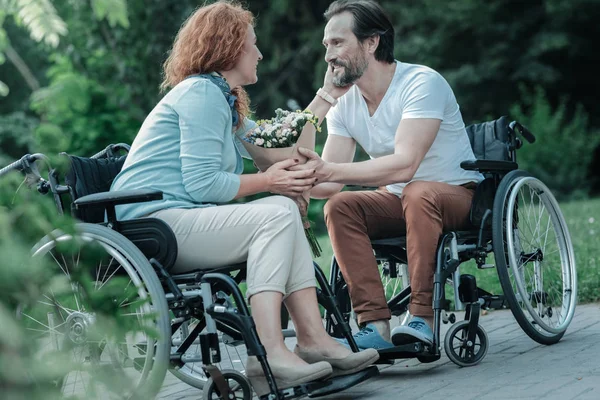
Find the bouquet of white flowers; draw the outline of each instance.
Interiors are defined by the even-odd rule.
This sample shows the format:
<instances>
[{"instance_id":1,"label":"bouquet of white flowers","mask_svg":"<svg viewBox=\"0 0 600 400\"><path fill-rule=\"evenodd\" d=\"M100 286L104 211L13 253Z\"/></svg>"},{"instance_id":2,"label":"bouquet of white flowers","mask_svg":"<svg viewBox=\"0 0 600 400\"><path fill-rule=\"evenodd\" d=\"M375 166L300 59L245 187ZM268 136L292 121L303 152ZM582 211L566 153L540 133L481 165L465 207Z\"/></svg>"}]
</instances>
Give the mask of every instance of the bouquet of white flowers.
<instances>
[{"instance_id":1,"label":"bouquet of white flowers","mask_svg":"<svg viewBox=\"0 0 600 400\"><path fill-rule=\"evenodd\" d=\"M320 131L318 124L318 119L310 110L292 112L278 108L275 112L275 117L270 119L257 121L257 127L247 133L243 138L242 142L259 170L264 171L277 162L294 157L298 159L306 159L298 153L297 148L302 147L314 150L316 131ZM310 196L307 191L301 196L307 207L300 207L302 215L307 238L314 256L319 257L321 253L321 248L312 230L311 224L307 217Z\"/></svg>"}]
</instances>

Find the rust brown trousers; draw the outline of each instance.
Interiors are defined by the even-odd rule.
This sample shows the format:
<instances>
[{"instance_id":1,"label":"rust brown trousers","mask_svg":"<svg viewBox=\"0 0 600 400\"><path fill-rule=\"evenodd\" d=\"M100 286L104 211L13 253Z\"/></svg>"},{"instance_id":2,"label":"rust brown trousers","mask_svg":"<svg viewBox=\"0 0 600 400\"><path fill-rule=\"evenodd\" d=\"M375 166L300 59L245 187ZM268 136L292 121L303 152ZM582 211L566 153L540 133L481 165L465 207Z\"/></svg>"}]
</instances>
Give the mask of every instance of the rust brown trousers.
<instances>
[{"instance_id":1,"label":"rust brown trousers","mask_svg":"<svg viewBox=\"0 0 600 400\"><path fill-rule=\"evenodd\" d=\"M476 184L472 182L460 186L437 182L413 181L404 188L401 197L384 190L349 192L341 192L329 199L324 208L325 220L335 256L348 286L351 299L359 324L391 318L370 240L381 239L406 235L408 269L411 288L410 314L427 318L433 315L432 300L436 252L439 239L443 231L469 229L469 212Z\"/></svg>"}]
</instances>

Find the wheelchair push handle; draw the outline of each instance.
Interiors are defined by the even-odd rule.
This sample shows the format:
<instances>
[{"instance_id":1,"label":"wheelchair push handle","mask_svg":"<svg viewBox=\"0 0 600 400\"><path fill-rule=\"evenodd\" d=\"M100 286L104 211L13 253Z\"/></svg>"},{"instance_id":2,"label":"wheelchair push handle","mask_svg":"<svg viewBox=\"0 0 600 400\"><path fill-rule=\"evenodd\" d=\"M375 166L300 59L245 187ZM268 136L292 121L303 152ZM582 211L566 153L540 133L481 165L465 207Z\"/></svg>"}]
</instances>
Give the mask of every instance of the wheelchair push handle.
<instances>
[{"instance_id":1,"label":"wheelchair push handle","mask_svg":"<svg viewBox=\"0 0 600 400\"><path fill-rule=\"evenodd\" d=\"M112 144L107 146L106 148L90 157L90 158L95 159L110 157L115 157L118 153L120 150L124 150L125 152L129 152L130 148L131 147L127 144L123 143L120 143L116 144Z\"/></svg>"},{"instance_id":2,"label":"wheelchair push handle","mask_svg":"<svg viewBox=\"0 0 600 400\"><path fill-rule=\"evenodd\" d=\"M29 154L24 155L22 158L16 161L1 169L0 170L0 177L5 175L12 171L17 170L22 172L26 175L32 175L36 178L42 179L41 178L39 171L35 163L36 161L41 160L48 161L48 158L44 154L36 153L31 155Z\"/></svg>"},{"instance_id":3,"label":"wheelchair push handle","mask_svg":"<svg viewBox=\"0 0 600 400\"><path fill-rule=\"evenodd\" d=\"M516 133L517 132L530 143L534 143L536 139L534 135L525 127L517 121L514 121L509 124L509 128L514 132Z\"/></svg>"}]
</instances>

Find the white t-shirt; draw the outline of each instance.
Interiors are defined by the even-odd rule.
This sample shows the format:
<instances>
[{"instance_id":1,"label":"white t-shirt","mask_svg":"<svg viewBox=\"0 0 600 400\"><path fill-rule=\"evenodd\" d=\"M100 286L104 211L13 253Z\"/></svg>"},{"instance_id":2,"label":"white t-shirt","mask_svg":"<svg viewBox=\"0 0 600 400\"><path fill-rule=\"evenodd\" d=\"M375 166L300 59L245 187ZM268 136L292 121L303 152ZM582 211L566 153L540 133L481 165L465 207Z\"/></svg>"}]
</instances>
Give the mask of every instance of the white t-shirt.
<instances>
[{"instance_id":1,"label":"white t-shirt","mask_svg":"<svg viewBox=\"0 0 600 400\"><path fill-rule=\"evenodd\" d=\"M366 152L372 158L394 154L395 134L400 122L404 118L432 118L441 120L441 126L432 145L414 175L413 180L442 182L458 185L473 181L480 182L484 178L479 172L463 170L459 165L462 161L475 159L455 96L447 81L437 72L425 66L396 62L396 71L389 87L374 115L370 117L367 105L358 87L354 85L327 114L327 122L328 134L353 138ZM386 186L390 192L400 195L407 183L397 183Z\"/></svg>"}]
</instances>

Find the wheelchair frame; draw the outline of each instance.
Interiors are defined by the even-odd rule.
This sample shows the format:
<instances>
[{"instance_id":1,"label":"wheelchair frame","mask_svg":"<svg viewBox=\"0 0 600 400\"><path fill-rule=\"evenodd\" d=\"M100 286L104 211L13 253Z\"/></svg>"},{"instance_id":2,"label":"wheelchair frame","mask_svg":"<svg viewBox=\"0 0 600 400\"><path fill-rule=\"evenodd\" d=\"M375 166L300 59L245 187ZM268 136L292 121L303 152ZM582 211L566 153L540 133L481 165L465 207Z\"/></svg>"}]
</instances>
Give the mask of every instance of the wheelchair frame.
<instances>
[{"instance_id":1,"label":"wheelchair frame","mask_svg":"<svg viewBox=\"0 0 600 400\"><path fill-rule=\"evenodd\" d=\"M52 193L59 213L63 213L62 195L68 194L73 199L72 210L75 217L85 215L86 210L100 209L106 212L107 221L90 221L105 229L122 236L123 240L139 248L147 260L147 266L158 279L169 309L174 315L171 324L171 335L194 316L199 322L170 354L168 362L175 366L186 364L182 356L199 337L205 374L209 379L205 382L204 397L209 399L213 392L225 396L231 395L228 380L233 380L246 390L251 390L244 376L234 371L221 371L214 365L220 361L220 353L218 331L225 333L235 341L243 340L250 355L258 356L272 392L264 398L281 399L307 394L311 397L321 396L342 390L377 374L377 368L373 367L353 375L308 384L281 392L277 387L248 309L237 286L244 277L242 271L233 277L229 275L232 271L243 270L243 264L172 276L168 271L176 257L176 244L172 231L164 222L153 218L145 218L129 221L117 221L115 205L162 199L162 193L150 190L96 193L77 198L74 187L60 184L57 172L52 170L47 181L40 176L35 161L46 157L39 154L25 156L20 160L0 170L0 176L15 169L33 177L41 194ZM504 215L495 218L493 214L505 214L504 200L495 195L493 206L487 203L477 231L444 233L440 239L437 252L437 264L434 279L434 339L432 347L419 342L379 351L383 362L399 358L415 357L424 362L436 361L441 355L440 323L449 307L445 297L445 283L450 280L454 281L456 309L465 309L465 320L455 324L446 335L445 345L448 356L459 365L465 366L477 364L486 355L488 343L487 336L478 323L480 309L510 307L522 328L534 339L546 344L556 343L563 336L565 330L540 339L523 313L517 314L518 303L507 272L499 273L505 296L494 296L477 287L475 277L459 274L459 264L472 257L480 268L490 267L484 262L490 252L507 254L505 244L496 244L498 235L502 239L502 227ZM316 263L315 270L318 284L317 295L319 302L326 310L327 330L335 336L346 338L353 351L358 351L349 323L351 304L337 263L334 257L328 283L324 274ZM516 132L532 143L535 137L516 121L509 125L508 161L479 160L460 163L462 167L484 173L497 191L511 196L512 178L516 181L522 178L523 172L517 170L516 151L523 144ZM396 276L396 262L406 263L406 253L400 240L391 239L372 242L378 258L390 260L390 277ZM394 316L406 311L410 297L410 286L387 302ZM129 150L127 145L119 144L110 146L90 159L114 159L120 149ZM566 239L572 270L571 295L576 296L576 278L569 236L566 228L563 234ZM448 342L460 335L463 343L460 355L448 352ZM568 325L576 304L573 298L568 306ZM539 254L525 254L536 262L541 258ZM508 269L508 261L504 260L503 268ZM474 351L478 339L480 351ZM231 295L236 307L227 299ZM219 297L218 293L225 293L227 298ZM487 222L492 218L492 230Z\"/></svg>"},{"instance_id":2,"label":"wheelchair frame","mask_svg":"<svg viewBox=\"0 0 600 400\"><path fill-rule=\"evenodd\" d=\"M69 195L72 200L71 209L73 216L83 219L84 223L77 226L84 231L91 225L99 236L105 232L135 246L147 260L147 274L154 274L160 283L168 309L175 317L169 321L171 336L193 317L199 321L194 328L176 345L165 362L177 367L185 364L183 356L193 343L199 339L204 373L208 379L203 384L203 398L210 399L215 392L222 398L230 398L233 394L229 382L233 380L243 391L244 399L252 398L252 389L246 377L235 370L221 370L215 365L221 361L220 346L218 332L226 334L234 341L244 341L248 356L256 356L262 367L272 392L260 398L267 399L287 399L305 395L318 397L344 390L378 374L378 369L374 366L353 374L308 383L282 391L278 389L267 359L265 350L260 341L252 318L238 286L245 277L245 263L209 270L199 270L189 273L171 275L167 269L176 261L176 241L173 233L166 223L156 218L142 218L124 221L117 220L115 209L117 205L162 199L162 191L146 190L92 193L78 198L74 185L61 184L57 170L50 170L48 180L42 178L36 164L37 160L48 160L42 153L24 156L19 160L0 170L0 177L13 170L18 170L32 178L41 194L52 194L59 214L63 215L65 207L62 196ZM318 298L329 314L337 318L336 329L351 335L350 326L345 323L335 304L335 300L322 270L314 263L317 280L319 284ZM130 146L123 144L110 145L102 151L92 156L90 160L116 159L120 150L128 151ZM156 376L149 394L159 389L167 369L160 360L153 360L153 367L161 370ZM92 213L85 212L96 209L106 212L106 221L93 219ZM62 232L56 232L41 241L50 242L61 236ZM229 274L236 270L240 271L233 277ZM182 381L190 382L176 374ZM171 342L172 338L168 337L164 341Z\"/></svg>"},{"instance_id":3,"label":"wheelchair frame","mask_svg":"<svg viewBox=\"0 0 600 400\"><path fill-rule=\"evenodd\" d=\"M449 321L455 325L447 332L444 344L447 355L452 361L461 366L475 365L486 356L488 344L487 333L478 325L480 309L497 309L510 307L521 328L534 340L543 344L557 343L563 335L573 315L576 302L576 273L572 247L565 222L550 191L542 183L543 189L555 208L557 222L563 230L561 239L565 242L570 273L567 291L571 296L566 311L565 326L553 331L549 327L546 335L540 333L535 327L536 321L529 320L520 309L518 295L512 287L508 271L510 267L508 262L499 262L497 252L513 254L503 243L502 227L506 207L503 203L516 181L528 175L518 169L516 152L523 144L517 133L530 143L535 141L535 136L515 120L508 125L507 151L508 160L478 160L461 162L461 168L468 170L477 170L487 177L482 183L493 189L494 199L485 198L485 191L476 191L473 203L478 205L482 214L470 217L480 223L476 225L477 230L469 231L444 232L439 239L436 255L436 269L434 275L433 308L434 313L433 342L431 346L421 342L401 345L389 349L379 350L381 363L400 358L417 358L422 362L433 362L441 357L440 325ZM478 287L474 275L461 275L459 267L462 262L474 259L479 269L495 267L485 262L489 252L494 252L498 264L497 268L504 295L494 295ZM397 278L397 263L407 264L407 259L405 238L391 238L371 241L377 260L389 262L389 278ZM332 260L329 282L345 321L350 322L352 308L347 287L335 256ZM408 311L411 290L409 285L388 300L388 306L393 316L400 316ZM450 280L454 286L455 310L465 310L465 320L456 323L454 314L446 315L450 302L446 300L445 285ZM336 336L346 338L350 343L355 345L353 338L345 332L339 332L332 324L334 317L326 316L327 331ZM543 254L521 254L521 260L540 262ZM458 338L461 342L461 355L453 351L450 343ZM474 349L478 339L480 348L477 353ZM536 293L541 299L548 297L543 293ZM513 214L510 218L518 218Z\"/></svg>"}]
</instances>

